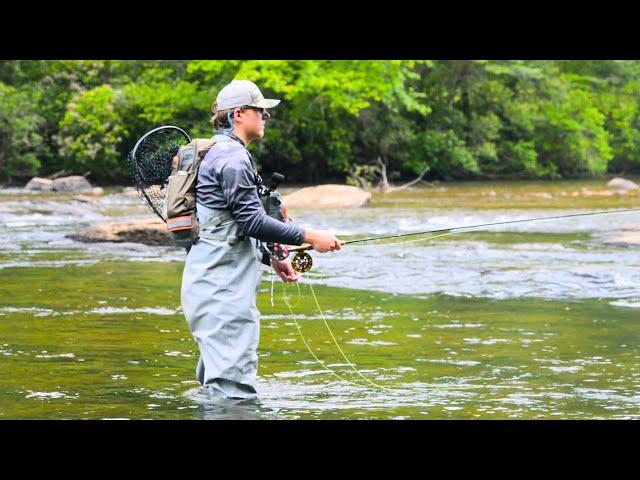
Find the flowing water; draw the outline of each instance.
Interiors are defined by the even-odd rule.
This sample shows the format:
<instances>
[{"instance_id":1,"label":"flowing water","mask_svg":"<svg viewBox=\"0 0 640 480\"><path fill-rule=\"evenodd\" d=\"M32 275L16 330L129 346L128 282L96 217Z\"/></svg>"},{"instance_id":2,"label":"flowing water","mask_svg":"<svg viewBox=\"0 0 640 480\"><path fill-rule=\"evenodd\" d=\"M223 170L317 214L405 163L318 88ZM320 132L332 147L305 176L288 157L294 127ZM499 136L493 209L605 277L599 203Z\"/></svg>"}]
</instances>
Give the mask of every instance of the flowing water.
<instances>
[{"instance_id":1,"label":"flowing water","mask_svg":"<svg viewBox=\"0 0 640 480\"><path fill-rule=\"evenodd\" d=\"M266 271L258 302L262 315L259 376L261 397L257 404L215 403L200 394L194 373L198 352L180 310L179 288L185 252L169 247L151 247L133 243L79 243L66 235L100 222L152 218L140 201L113 189L91 202L74 199L74 195L26 193L20 189L0 189L0 419L127 418L206 419L389 418L638 418L640 407L640 246L614 240L618 235L640 230L640 212L524 223L453 234L425 241L417 237L346 246L339 252L314 256L314 267L296 287L288 286L286 296L295 308L293 318L284 302L281 283L275 281L272 305L270 276ZM476 183L438 186L375 196L371 208L324 211L290 211L300 224L330 229L344 240L492 222L640 206L640 195L582 195L580 190L604 190L597 182ZM309 347L325 366L317 364L301 338L296 323ZM339 343L334 344L325 322ZM319 311L310 288L317 294Z\"/></svg>"}]
</instances>

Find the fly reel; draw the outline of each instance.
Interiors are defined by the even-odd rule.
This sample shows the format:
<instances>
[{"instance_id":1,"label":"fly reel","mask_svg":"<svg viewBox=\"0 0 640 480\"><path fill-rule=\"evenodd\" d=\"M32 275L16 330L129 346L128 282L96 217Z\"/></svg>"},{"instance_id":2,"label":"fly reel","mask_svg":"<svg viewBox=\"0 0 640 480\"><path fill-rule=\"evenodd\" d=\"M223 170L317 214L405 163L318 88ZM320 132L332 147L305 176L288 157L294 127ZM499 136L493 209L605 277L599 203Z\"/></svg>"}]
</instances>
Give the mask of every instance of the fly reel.
<instances>
[{"instance_id":1,"label":"fly reel","mask_svg":"<svg viewBox=\"0 0 640 480\"><path fill-rule=\"evenodd\" d=\"M267 247L269 250L272 257L276 260L281 261L287 259L289 256L289 248L278 243L267 243Z\"/></svg>"},{"instance_id":2,"label":"fly reel","mask_svg":"<svg viewBox=\"0 0 640 480\"><path fill-rule=\"evenodd\" d=\"M289 257L291 252L296 252L291 262L292 268L299 273L304 273L309 271L313 265L313 261L311 255L302 250L290 249L286 246L276 243L268 243L267 247L272 258L278 261L286 260Z\"/></svg>"},{"instance_id":3,"label":"fly reel","mask_svg":"<svg viewBox=\"0 0 640 480\"><path fill-rule=\"evenodd\" d=\"M293 258L291 262L292 268L296 271L300 273L304 273L310 270L313 264L312 256L305 252L297 252Z\"/></svg>"}]
</instances>

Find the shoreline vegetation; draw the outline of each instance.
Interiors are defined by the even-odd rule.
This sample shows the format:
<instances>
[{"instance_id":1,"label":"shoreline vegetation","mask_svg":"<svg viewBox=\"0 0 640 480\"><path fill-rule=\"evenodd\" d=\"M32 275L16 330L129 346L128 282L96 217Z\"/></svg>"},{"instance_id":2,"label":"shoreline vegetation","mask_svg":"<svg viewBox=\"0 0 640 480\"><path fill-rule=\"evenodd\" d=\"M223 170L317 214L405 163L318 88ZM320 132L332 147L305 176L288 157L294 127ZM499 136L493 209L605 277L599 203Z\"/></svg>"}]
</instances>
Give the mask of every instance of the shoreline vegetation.
<instances>
[{"instance_id":1,"label":"shoreline vegetation","mask_svg":"<svg viewBox=\"0 0 640 480\"><path fill-rule=\"evenodd\" d=\"M153 127L169 124L181 126L193 138L211 137L210 106L217 92L233 78L255 80L267 98L283 99L273 111L264 140L249 146L265 170L282 172L292 186L343 183L364 187L389 188L417 181L599 178L605 175L637 176L640 171L640 61L586 60L559 61L489 60L370 60L358 61L304 60L250 61L228 60L147 61L115 60L24 60L0 62L0 183L23 184L33 176L48 177L64 170L68 175L85 176L94 184L104 186L129 182L127 155L140 136Z\"/></svg>"}]
</instances>

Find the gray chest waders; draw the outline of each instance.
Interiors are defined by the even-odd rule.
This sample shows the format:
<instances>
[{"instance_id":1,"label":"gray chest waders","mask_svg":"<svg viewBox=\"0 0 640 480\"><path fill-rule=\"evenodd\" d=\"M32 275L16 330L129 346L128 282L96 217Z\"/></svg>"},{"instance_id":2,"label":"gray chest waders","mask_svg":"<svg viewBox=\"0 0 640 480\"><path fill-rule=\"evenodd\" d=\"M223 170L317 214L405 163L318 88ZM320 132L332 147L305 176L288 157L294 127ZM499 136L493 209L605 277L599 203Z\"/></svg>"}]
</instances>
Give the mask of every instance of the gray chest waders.
<instances>
[{"instance_id":1,"label":"gray chest waders","mask_svg":"<svg viewBox=\"0 0 640 480\"><path fill-rule=\"evenodd\" d=\"M181 296L183 312L190 329L200 349L200 357L196 371L197 380L213 394L234 398L256 398L257 350L259 338L259 312L256 306L256 299L261 277L260 254L251 238L240 236L238 227L228 211L214 210L198 204L197 212L200 229L199 239L192 247L187 256L183 274Z\"/></svg>"}]
</instances>

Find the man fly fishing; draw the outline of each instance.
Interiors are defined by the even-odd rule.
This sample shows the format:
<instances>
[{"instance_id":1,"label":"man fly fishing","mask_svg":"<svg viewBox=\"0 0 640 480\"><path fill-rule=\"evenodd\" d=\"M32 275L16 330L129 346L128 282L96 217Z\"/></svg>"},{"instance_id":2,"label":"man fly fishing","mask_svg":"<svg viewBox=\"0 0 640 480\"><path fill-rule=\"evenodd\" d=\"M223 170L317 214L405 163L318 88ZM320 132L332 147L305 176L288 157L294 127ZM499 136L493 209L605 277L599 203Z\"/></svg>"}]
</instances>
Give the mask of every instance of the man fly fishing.
<instances>
[{"instance_id":1,"label":"man fly fishing","mask_svg":"<svg viewBox=\"0 0 640 480\"><path fill-rule=\"evenodd\" d=\"M181 294L183 312L190 329L198 344L200 355L196 370L196 377L208 395L221 398L257 399L256 379L258 358L256 352L259 339L259 312L255 304L261 277L260 263L270 264L284 282L296 282L300 275L291 267L291 262L264 255L260 242L271 242L289 245L309 244L311 248L321 253L340 249L341 241L327 231L304 228L269 217L257 193L260 181L247 145L263 137L266 122L270 117L268 110L279 104L280 100L266 99L254 83L247 80L234 80L220 91L212 107L215 142L202 160L198 171L196 194L197 217L200 227L199 238L191 247L184 266Z\"/></svg>"}]
</instances>

